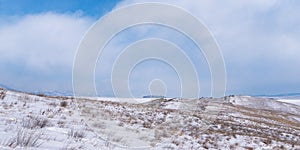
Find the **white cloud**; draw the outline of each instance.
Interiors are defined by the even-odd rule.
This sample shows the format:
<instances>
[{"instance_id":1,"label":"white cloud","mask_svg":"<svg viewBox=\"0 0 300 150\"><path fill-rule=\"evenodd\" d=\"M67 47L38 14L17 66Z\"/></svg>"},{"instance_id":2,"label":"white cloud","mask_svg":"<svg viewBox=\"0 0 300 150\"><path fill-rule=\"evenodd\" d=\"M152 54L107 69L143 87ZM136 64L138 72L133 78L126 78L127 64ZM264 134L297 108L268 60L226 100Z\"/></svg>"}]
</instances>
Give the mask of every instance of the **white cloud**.
<instances>
[{"instance_id":1,"label":"white cloud","mask_svg":"<svg viewBox=\"0 0 300 150\"><path fill-rule=\"evenodd\" d=\"M77 47L82 37L91 24L93 20L87 17L83 17L76 14L59 14L48 12L49 13L35 14L9 18L5 18L0 22L7 22L0 26L0 63L0 67L2 79L6 77L6 81L0 81L0 82L4 82L18 89L22 89L29 90L41 88L48 88L52 89L64 87L68 87L70 91L71 72L73 61ZM19 70L20 74L16 74L14 70ZM11 82L19 81L19 83L11 83ZM68 81L63 81L66 77ZM37 83L41 82L45 84Z\"/></svg>"},{"instance_id":2,"label":"white cloud","mask_svg":"<svg viewBox=\"0 0 300 150\"><path fill-rule=\"evenodd\" d=\"M202 21L211 30L219 44L224 56L227 65L228 79L228 93L242 93L251 94L267 92L269 93L290 92L299 92L300 74L299 65L300 67L300 45L298 41L300 41L300 19L300 11L298 8L300 4L298 1L287 1L273 0L267 1L255 0L251 1L245 0L238 1L230 0L232 1L212 0L208 1L188 0L180 0L176 1L170 0L125 0L116 7L120 7L135 3L152 2L161 2L178 6L183 8L190 12Z\"/></svg>"},{"instance_id":3,"label":"white cloud","mask_svg":"<svg viewBox=\"0 0 300 150\"><path fill-rule=\"evenodd\" d=\"M73 61L74 53L81 38L91 24L91 20L87 18L83 18L76 16L59 14L49 13L33 15L24 16L17 21L12 24L9 24L0 28L0 42L1 40L0 52L3 54L0 56L2 60L21 61L23 60L28 66L35 67L35 69L44 70L52 66L71 66Z\"/></svg>"}]
</instances>

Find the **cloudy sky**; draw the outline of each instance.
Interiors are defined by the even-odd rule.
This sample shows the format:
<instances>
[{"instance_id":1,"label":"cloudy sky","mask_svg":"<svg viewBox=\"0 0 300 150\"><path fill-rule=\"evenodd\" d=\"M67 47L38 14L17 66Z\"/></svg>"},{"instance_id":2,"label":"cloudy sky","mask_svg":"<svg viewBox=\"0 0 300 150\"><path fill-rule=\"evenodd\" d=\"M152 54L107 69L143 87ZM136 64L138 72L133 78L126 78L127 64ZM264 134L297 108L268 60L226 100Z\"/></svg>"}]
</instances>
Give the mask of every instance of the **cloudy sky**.
<instances>
[{"instance_id":1,"label":"cloudy sky","mask_svg":"<svg viewBox=\"0 0 300 150\"><path fill-rule=\"evenodd\" d=\"M14 89L32 92L37 91L72 91L72 67L77 48L84 35L93 24L104 15L117 8L136 3L149 2L161 2L178 6L186 10L198 18L213 34L222 52L226 66L227 74L227 89L226 94L245 94L250 95L292 93L300 93L300 9L300 1L294 0L270 0L266 1L256 0L225 1L219 0L200 1L196 0L162 0L158 1L142 0L102 0L97 2L91 1L46 0L40 2L32 0L0 0L0 84L5 85ZM113 62L124 48L134 42L146 38L161 38L175 43L184 49L195 65L198 74L201 87L201 95L210 96L210 72L204 57L191 42L179 33L163 27L146 25L128 29L113 39L106 47L98 62L95 74L97 89L100 96L114 96L110 81L110 75ZM131 74L130 80L131 89L135 96L140 96L149 94L148 88L151 81L163 80L168 96L177 96L181 86L175 71L168 65L155 60L150 60L137 65Z\"/></svg>"}]
</instances>

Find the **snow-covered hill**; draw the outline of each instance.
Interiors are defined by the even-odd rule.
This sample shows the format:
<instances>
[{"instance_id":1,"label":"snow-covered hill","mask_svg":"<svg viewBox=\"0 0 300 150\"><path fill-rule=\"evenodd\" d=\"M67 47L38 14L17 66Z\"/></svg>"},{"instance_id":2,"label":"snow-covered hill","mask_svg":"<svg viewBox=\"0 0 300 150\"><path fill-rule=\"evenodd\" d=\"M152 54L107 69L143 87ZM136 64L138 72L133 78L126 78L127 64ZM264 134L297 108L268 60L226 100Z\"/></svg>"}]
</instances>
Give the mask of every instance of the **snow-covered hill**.
<instances>
[{"instance_id":1,"label":"snow-covered hill","mask_svg":"<svg viewBox=\"0 0 300 150\"><path fill-rule=\"evenodd\" d=\"M293 104L300 106L300 99L278 99L277 101L288 103Z\"/></svg>"},{"instance_id":2,"label":"snow-covered hill","mask_svg":"<svg viewBox=\"0 0 300 150\"><path fill-rule=\"evenodd\" d=\"M126 149L130 148L155 149L300 149L300 106L267 99L244 96L233 96L216 99L209 98L195 99L160 99L154 100L150 99L134 101L128 99L98 98L53 97L41 95L34 95L0 89L0 149Z\"/></svg>"}]
</instances>

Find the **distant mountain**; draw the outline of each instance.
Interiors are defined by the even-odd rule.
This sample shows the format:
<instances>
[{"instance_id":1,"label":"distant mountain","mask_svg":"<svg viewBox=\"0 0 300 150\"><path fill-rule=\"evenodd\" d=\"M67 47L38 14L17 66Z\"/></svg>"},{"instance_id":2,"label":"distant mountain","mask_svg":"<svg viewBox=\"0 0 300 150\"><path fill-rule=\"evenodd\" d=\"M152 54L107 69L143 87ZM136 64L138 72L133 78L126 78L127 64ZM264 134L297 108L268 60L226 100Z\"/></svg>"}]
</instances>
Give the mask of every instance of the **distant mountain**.
<instances>
[{"instance_id":1,"label":"distant mountain","mask_svg":"<svg viewBox=\"0 0 300 150\"><path fill-rule=\"evenodd\" d=\"M1 84L0 83L0 88L6 89L9 90L14 90L15 92L15 90L5 85Z\"/></svg>"},{"instance_id":2,"label":"distant mountain","mask_svg":"<svg viewBox=\"0 0 300 150\"><path fill-rule=\"evenodd\" d=\"M73 96L73 92L71 91L52 91L48 90L50 91L37 91L32 93L35 94L40 94L50 96Z\"/></svg>"},{"instance_id":3,"label":"distant mountain","mask_svg":"<svg viewBox=\"0 0 300 150\"><path fill-rule=\"evenodd\" d=\"M23 92L30 93L38 95L43 94L41 95L54 96L73 96L73 92L71 91L58 91L52 90L54 91L49 90L37 91L31 92L33 91L26 91L18 90L14 89L2 84L0 84L0 88L1 88L12 91L18 91Z\"/></svg>"},{"instance_id":4,"label":"distant mountain","mask_svg":"<svg viewBox=\"0 0 300 150\"><path fill-rule=\"evenodd\" d=\"M279 98L286 98L293 99L300 98L300 93L283 93L281 94L264 95L256 95L253 97L265 97L278 99Z\"/></svg>"}]
</instances>

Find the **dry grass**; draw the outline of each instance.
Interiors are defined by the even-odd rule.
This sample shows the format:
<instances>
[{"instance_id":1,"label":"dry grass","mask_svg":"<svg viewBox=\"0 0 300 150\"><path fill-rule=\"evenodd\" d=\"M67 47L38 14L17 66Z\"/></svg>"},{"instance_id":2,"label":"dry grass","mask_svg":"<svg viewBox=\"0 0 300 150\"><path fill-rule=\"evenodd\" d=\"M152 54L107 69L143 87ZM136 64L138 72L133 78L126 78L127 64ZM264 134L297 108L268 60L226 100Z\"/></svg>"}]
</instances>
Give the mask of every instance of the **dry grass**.
<instances>
[{"instance_id":1,"label":"dry grass","mask_svg":"<svg viewBox=\"0 0 300 150\"><path fill-rule=\"evenodd\" d=\"M17 131L16 135L15 135L8 140L4 145L12 148L21 147L39 147L42 143L41 141L40 143L40 138L41 138L43 134L40 132L30 130L22 128Z\"/></svg>"},{"instance_id":2,"label":"dry grass","mask_svg":"<svg viewBox=\"0 0 300 150\"><path fill-rule=\"evenodd\" d=\"M263 110L258 111L254 109L240 106L236 107L236 110L241 113L247 116L251 116L257 118L263 118L268 120L272 120L278 124L289 125L289 126L298 130L300 130L300 123L292 121L288 119L287 119L289 115L285 114L283 114L280 112L271 111ZM285 117L280 117L283 116ZM258 119L257 121L259 121Z\"/></svg>"},{"instance_id":3,"label":"dry grass","mask_svg":"<svg viewBox=\"0 0 300 150\"><path fill-rule=\"evenodd\" d=\"M77 129L71 128L68 133L68 136L76 140L79 140L85 137L86 135L86 134L83 129Z\"/></svg>"},{"instance_id":4,"label":"dry grass","mask_svg":"<svg viewBox=\"0 0 300 150\"><path fill-rule=\"evenodd\" d=\"M21 123L22 127L30 129L39 128L43 128L48 125L49 121L48 118L41 116L29 116L24 118L23 118Z\"/></svg>"},{"instance_id":5,"label":"dry grass","mask_svg":"<svg viewBox=\"0 0 300 150\"><path fill-rule=\"evenodd\" d=\"M300 145L299 136L300 124L289 118L292 115L269 110L256 109L225 103L225 102L213 105L216 106L222 105L222 111L216 115L220 120L209 119L215 114L206 113L212 110L206 108L208 103L201 104L195 103L195 111L186 111L183 109L165 109L164 106L167 106L168 101L162 100L158 100L147 103L139 104L134 104L104 101L80 100L79 106L81 109L82 115L91 119L117 121L118 127L139 126L143 130L154 130L154 140L161 142L160 140L177 137L189 137L197 140L200 145L204 147L207 146L208 148L217 147L218 137L202 137L203 134L224 136L230 138L239 138L240 136L249 138L249 140L257 138L256 144L272 145L271 139L276 143L285 143L288 145ZM101 131L110 127L98 123L92 124L93 128L97 128ZM215 126L205 131L200 127L207 122ZM173 144L177 147L184 144L175 141ZM237 144L230 145L236 148L242 146ZM133 129L132 132L137 132L140 130ZM286 137L283 133L289 134ZM231 116L231 112L236 115ZM243 147L250 149L253 147ZM190 141L192 140L186 139L185 141ZM122 139L126 141L126 138Z\"/></svg>"}]
</instances>

